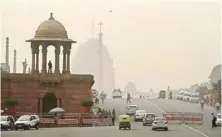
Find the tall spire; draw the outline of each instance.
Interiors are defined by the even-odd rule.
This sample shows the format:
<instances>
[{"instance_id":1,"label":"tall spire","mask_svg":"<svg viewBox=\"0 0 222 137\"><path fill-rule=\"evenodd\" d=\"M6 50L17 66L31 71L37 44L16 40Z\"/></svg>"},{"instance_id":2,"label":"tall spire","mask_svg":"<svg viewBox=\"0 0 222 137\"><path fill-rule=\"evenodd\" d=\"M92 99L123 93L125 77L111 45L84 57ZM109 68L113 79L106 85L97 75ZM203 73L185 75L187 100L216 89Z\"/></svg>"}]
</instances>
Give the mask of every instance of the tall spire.
<instances>
[{"instance_id":1,"label":"tall spire","mask_svg":"<svg viewBox=\"0 0 222 137\"><path fill-rule=\"evenodd\" d=\"M14 50L14 56L13 69L13 73L16 73L16 50Z\"/></svg>"},{"instance_id":2,"label":"tall spire","mask_svg":"<svg viewBox=\"0 0 222 137\"><path fill-rule=\"evenodd\" d=\"M101 21L98 25L100 26L99 39L99 57L98 55L99 61L99 88L100 92L103 91L103 82L102 84L103 78L103 74L102 76L103 72L103 64L102 63L103 61L102 56L103 58L102 49L102 34L103 36L102 31L102 27L103 23Z\"/></svg>"},{"instance_id":3,"label":"tall spire","mask_svg":"<svg viewBox=\"0 0 222 137\"><path fill-rule=\"evenodd\" d=\"M7 68L9 65L9 37L6 37L6 56L5 61Z\"/></svg>"},{"instance_id":4,"label":"tall spire","mask_svg":"<svg viewBox=\"0 0 222 137\"><path fill-rule=\"evenodd\" d=\"M99 39L102 45L102 35L103 37L102 29L103 23L101 21L98 25L100 26Z\"/></svg>"},{"instance_id":5,"label":"tall spire","mask_svg":"<svg viewBox=\"0 0 222 137\"><path fill-rule=\"evenodd\" d=\"M92 20L92 38L94 38L94 29L95 27L94 20Z\"/></svg>"}]
</instances>

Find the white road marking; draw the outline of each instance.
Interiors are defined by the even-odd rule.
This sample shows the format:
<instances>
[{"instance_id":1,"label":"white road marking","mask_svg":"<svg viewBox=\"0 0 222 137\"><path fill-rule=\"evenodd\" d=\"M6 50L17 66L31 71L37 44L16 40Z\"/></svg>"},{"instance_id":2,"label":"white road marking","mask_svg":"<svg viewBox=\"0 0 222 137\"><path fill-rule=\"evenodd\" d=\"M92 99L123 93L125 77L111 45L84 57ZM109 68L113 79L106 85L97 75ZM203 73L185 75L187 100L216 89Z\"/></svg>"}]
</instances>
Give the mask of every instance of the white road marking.
<instances>
[{"instance_id":1,"label":"white road marking","mask_svg":"<svg viewBox=\"0 0 222 137\"><path fill-rule=\"evenodd\" d=\"M195 132L200 134L204 136L205 137L210 137L205 134L192 127L185 124L183 124L184 126L194 131ZM149 101L148 100L149 103L158 109L162 112L164 113L166 111L164 110L155 104Z\"/></svg>"}]
</instances>

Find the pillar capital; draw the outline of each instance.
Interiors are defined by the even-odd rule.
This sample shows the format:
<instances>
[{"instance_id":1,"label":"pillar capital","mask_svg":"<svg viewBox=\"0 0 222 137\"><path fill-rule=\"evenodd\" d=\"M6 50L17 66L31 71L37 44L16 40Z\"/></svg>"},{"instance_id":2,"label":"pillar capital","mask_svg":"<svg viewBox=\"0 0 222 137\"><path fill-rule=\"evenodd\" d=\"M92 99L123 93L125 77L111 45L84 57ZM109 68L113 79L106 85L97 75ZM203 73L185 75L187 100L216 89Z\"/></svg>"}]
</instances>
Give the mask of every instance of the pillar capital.
<instances>
[{"instance_id":1,"label":"pillar capital","mask_svg":"<svg viewBox=\"0 0 222 137\"><path fill-rule=\"evenodd\" d=\"M55 47L55 54L60 54L60 47L61 46L57 45Z\"/></svg>"},{"instance_id":2,"label":"pillar capital","mask_svg":"<svg viewBox=\"0 0 222 137\"><path fill-rule=\"evenodd\" d=\"M33 53L38 53L39 51L39 45L36 43L31 43L32 54Z\"/></svg>"},{"instance_id":3,"label":"pillar capital","mask_svg":"<svg viewBox=\"0 0 222 137\"><path fill-rule=\"evenodd\" d=\"M46 54L47 52L47 47L43 46L42 51L43 54Z\"/></svg>"},{"instance_id":4,"label":"pillar capital","mask_svg":"<svg viewBox=\"0 0 222 137\"><path fill-rule=\"evenodd\" d=\"M71 52L70 48L68 46L66 49L66 54L70 54Z\"/></svg>"}]
</instances>

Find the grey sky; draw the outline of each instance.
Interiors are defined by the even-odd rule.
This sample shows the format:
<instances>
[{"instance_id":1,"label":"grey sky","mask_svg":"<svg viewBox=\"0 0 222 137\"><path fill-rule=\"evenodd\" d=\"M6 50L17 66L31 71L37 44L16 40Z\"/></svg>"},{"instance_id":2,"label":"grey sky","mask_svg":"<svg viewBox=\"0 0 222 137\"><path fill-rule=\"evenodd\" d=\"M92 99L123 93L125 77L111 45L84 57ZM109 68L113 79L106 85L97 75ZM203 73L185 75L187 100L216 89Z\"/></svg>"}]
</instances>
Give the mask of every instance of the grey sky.
<instances>
[{"instance_id":1,"label":"grey sky","mask_svg":"<svg viewBox=\"0 0 222 137\"><path fill-rule=\"evenodd\" d=\"M166 0L159 1L155 0L121 0L121 2L116 0L52 0L20 0L2 0L0 9L3 9L0 20L1 24L1 61L5 62L5 37L9 35L10 41L10 64L12 67L13 50L17 48L17 72L22 72L22 61L27 57L28 64L31 65L31 53L30 44L24 41L33 37L36 29L40 23L49 18L49 13L53 11L55 19L61 22L66 27L69 37L79 43L73 45L72 56L80 44L85 42L92 34L91 24L93 19L97 23L101 20L104 24L102 31L104 34L104 42L114 60L115 74L115 83L117 88L122 88L130 81L136 82L136 86L142 91L148 90L149 88L160 89L166 89L168 85L174 88L187 87L192 84L207 81L210 73L213 67L221 62L221 48L220 7L219 0L194 0L187 2L183 0L172 1ZM50 47L48 56L54 63L54 49ZM97 24L95 30L96 38L99 29ZM109 10L113 11L111 14Z\"/></svg>"}]
</instances>

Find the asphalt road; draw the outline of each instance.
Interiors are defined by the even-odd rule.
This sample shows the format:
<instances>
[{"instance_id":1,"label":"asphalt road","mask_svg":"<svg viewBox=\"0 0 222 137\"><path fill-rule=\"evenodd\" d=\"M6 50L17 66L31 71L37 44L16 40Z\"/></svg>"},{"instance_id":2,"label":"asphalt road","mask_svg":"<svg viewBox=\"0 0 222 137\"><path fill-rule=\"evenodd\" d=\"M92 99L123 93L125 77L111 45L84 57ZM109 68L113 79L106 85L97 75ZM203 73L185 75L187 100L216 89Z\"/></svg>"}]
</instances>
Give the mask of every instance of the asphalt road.
<instances>
[{"instance_id":1,"label":"asphalt road","mask_svg":"<svg viewBox=\"0 0 222 137\"><path fill-rule=\"evenodd\" d=\"M150 136L155 137L195 137L220 137L220 128L215 129L211 129L211 118L210 113L214 110L210 108L205 108L204 115L204 121L205 121L203 125L189 125L189 127L182 124L169 124L169 131L152 131L150 126L142 126L142 122L136 122L132 121L132 130L118 130L118 126L106 127L93 127L81 128L77 127L63 128L50 128L52 129L43 128L38 130L22 131L24 130L18 131L4 131L1 133L2 137L40 137L44 136L57 137L83 137L87 136L96 137L115 137L113 136L120 137L124 136L133 137L137 137L135 136L144 137ZM134 99L131 104L138 104L141 109L145 109L148 112L153 112L157 115L162 115L161 109L169 111L177 111L198 112L200 110L200 106L196 104L190 104L185 102L174 100L164 100L150 99L152 100L144 99ZM107 99L104 104L98 105L103 108L112 110L114 107L117 115L125 114L126 100L124 99L117 99L115 100L111 99ZM115 124L118 125L118 120Z\"/></svg>"},{"instance_id":2,"label":"asphalt road","mask_svg":"<svg viewBox=\"0 0 222 137\"><path fill-rule=\"evenodd\" d=\"M203 117L204 121L203 125L188 124L189 126L202 133L210 137L220 137L221 135L221 127L214 129L211 128L212 124L212 117L211 113L216 113L215 109L213 107L205 105L204 108L204 110L201 110L200 104L186 102L178 100L161 100L154 99L148 101L156 105L156 107L159 107L165 111L172 112L199 112L203 113Z\"/></svg>"}]
</instances>

